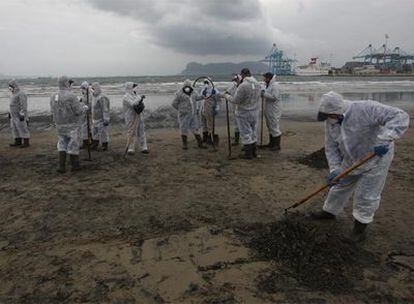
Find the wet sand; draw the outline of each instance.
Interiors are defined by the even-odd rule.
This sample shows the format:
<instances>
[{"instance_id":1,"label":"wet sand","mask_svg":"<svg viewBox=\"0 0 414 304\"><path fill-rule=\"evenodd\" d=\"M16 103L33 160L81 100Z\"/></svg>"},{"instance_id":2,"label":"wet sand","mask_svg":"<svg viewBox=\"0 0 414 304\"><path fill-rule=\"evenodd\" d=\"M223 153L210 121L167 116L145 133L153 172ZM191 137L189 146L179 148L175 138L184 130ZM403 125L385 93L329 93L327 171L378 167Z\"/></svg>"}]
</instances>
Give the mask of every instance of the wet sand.
<instances>
[{"instance_id":1,"label":"wet sand","mask_svg":"<svg viewBox=\"0 0 414 304\"><path fill-rule=\"evenodd\" d=\"M283 125L284 135L281 153L261 152L261 158L253 161L228 160L224 127L220 127L221 142L218 152L199 150L191 138L189 151L182 151L178 131L174 129L151 129L147 133L151 153L147 155L138 154L122 159L125 141L121 127L116 125L111 128L110 152L93 153L93 162L82 161L83 171L61 175L55 172L57 157L55 135L52 130L33 133L31 149L13 149L8 147L9 134L0 133L0 209L0 303L358 303L362 302L409 303L414 301L414 245L413 238L414 216L412 209L414 198L414 132L412 128L397 143L395 157L375 221L369 228L369 237L365 243L343 253L366 252L369 258L351 265L355 271L347 274L348 282L337 289L323 288L317 284L307 284L287 261L262 254L263 246L251 246L251 239L264 240L265 230L277 221L285 219L283 210L314 188L323 180L327 170L304 165L303 158L323 147L323 124L314 122L284 120ZM338 233L338 240L352 228L351 203L335 223L312 223L325 234ZM325 195L320 195L297 210L299 215L320 208ZM338 257L338 264L350 261ZM313 280L318 281L319 272L315 272ZM80 158L87 157L84 150Z\"/></svg>"}]
</instances>

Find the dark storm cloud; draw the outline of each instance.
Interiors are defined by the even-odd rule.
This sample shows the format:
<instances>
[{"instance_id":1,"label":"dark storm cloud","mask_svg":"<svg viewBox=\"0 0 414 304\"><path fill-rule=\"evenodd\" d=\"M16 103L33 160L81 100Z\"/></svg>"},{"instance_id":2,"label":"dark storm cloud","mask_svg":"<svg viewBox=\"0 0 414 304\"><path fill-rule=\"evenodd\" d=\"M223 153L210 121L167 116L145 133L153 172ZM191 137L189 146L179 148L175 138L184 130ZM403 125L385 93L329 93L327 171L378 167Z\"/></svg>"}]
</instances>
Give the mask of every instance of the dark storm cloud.
<instances>
[{"instance_id":1,"label":"dark storm cloud","mask_svg":"<svg viewBox=\"0 0 414 304\"><path fill-rule=\"evenodd\" d=\"M115 1L107 0L85 0L95 8L133 18L143 25L149 40L161 46L186 54L211 55L261 55L268 49L272 42L271 30L268 26L262 13L260 4L258 0L235 0L230 2L217 0L203 1L175 0L166 1L122 0Z\"/></svg>"}]
</instances>

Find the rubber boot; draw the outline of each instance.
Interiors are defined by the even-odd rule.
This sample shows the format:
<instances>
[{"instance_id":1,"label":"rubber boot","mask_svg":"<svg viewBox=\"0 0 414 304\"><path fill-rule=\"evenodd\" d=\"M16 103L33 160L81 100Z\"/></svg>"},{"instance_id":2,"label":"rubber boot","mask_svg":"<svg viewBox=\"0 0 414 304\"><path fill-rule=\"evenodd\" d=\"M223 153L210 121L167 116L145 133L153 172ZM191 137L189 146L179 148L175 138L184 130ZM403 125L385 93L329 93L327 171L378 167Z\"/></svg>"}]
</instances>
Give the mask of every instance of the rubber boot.
<instances>
[{"instance_id":1,"label":"rubber boot","mask_svg":"<svg viewBox=\"0 0 414 304\"><path fill-rule=\"evenodd\" d=\"M268 144L260 146L260 148L265 148L263 149L270 148L271 148L273 144L273 138L271 134L269 134L269 140Z\"/></svg>"},{"instance_id":2,"label":"rubber boot","mask_svg":"<svg viewBox=\"0 0 414 304\"><path fill-rule=\"evenodd\" d=\"M14 143L8 145L11 147L20 147L22 144L22 138L15 138L14 141Z\"/></svg>"},{"instance_id":3,"label":"rubber boot","mask_svg":"<svg viewBox=\"0 0 414 304\"><path fill-rule=\"evenodd\" d=\"M87 149L87 148L89 144L89 140L85 139L87 140L83 140L82 145L80 148L81 149Z\"/></svg>"},{"instance_id":4,"label":"rubber boot","mask_svg":"<svg viewBox=\"0 0 414 304\"><path fill-rule=\"evenodd\" d=\"M145 149L140 152L143 154L149 154L150 153L148 149Z\"/></svg>"},{"instance_id":5,"label":"rubber boot","mask_svg":"<svg viewBox=\"0 0 414 304\"><path fill-rule=\"evenodd\" d=\"M203 132L203 143L207 143L208 137L208 132Z\"/></svg>"},{"instance_id":6,"label":"rubber boot","mask_svg":"<svg viewBox=\"0 0 414 304\"><path fill-rule=\"evenodd\" d=\"M235 132L234 135L234 143L233 141L232 146L237 146L239 145L240 137L240 132Z\"/></svg>"},{"instance_id":7,"label":"rubber boot","mask_svg":"<svg viewBox=\"0 0 414 304\"><path fill-rule=\"evenodd\" d=\"M212 138L211 133L208 133L207 138L207 145L213 145L213 141Z\"/></svg>"},{"instance_id":8,"label":"rubber boot","mask_svg":"<svg viewBox=\"0 0 414 304\"><path fill-rule=\"evenodd\" d=\"M74 155L70 154L71 171L73 172L74 171L78 171L80 170L80 166L79 155Z\"/></svg>"},{"instance_id":9,"label":"rubber boot","mask_svg":"<svg viewBox=\"0 0 414 304\"><path fill-rule=\"evenodd\" d=\"M249 160L253 159L253 148L254 148L253 144L247 144L249 145L244 145L244 150L243 148L241 155L240 153L240 158L245 159L249 159Z\"/></svg>"},{"instance_id":10,"label":"rubber boot","mask_svg":"<svg viewBox=\"0 0 414 304\"><path fill-rule=\"evenodd\" d=\"M195 138L197 142L198 146L198 148L202 149L206 149L207 147L203 145L203 142L201 136L197 134L195 134Z\"/></svg>"},{"instance_id":11,"label":"rubber boot","mask_svg":"<svg viewBox=\"0 0 414 304\"><path fill-rule=\"evenodd\" d=\"M104 142L106 143L102 143L102 146L101 151L108 151L108 142Z\"/></svg>"},{"instance_id":12,"label":"rubber boot","mask_svg":"<svg viewBox=\"0 0 414 304\"><path fill-rule=\"evenodd\" d=\"M257 158L258 156L258 149L257 144L256 142L252 144L252 152L253 158Z\"/></svg>"},{"instance_id":13,"label":"rubber boot","mask_svg":"<svg viewBox=\"0 0 414 304\"><path fill-rule=\"evenodd\" d=\"M188 150L188 145L187 136L185 135L181 135L182 141L182 149L184 150Z\"/></svg>"},{"instance_id":14,"label":"rubber boot","mask_svg":"<svg viewBox=\"0 0 414 304\"><path fill-rule=\"evenodd\" d=\"M19 147L21 148L25 148L30 147L30 142L29 138L24 138L23 140L23 144Z\"/></svg>"},{"instance_id":15,"label":"rubber boot","mask_svg":"<svg viewBox=\"0 0 414 304\"><path fill-rule=\"evenodd\" d=\"M59 154L59 166L57 170L58 173L65 173L66 171L66 152L62 151L60 151Z\"/></svg>"},{"instance_id":16,"label":"rubber boot","mask_svg":"<svg viewBox=\"0 0 414 304\"><path fill-rule=\"evenodd\" d=\"M218 134L214 134L213 137L213 142L215 147L218 147L219 145L219 136Z\"/></svg>"},{"instance_id":17,"label":"rubber boot","mask_svg":"<svg viewBox=\"0 0 414 304\"><path fill-rule=\"evenodd\" d=\"M360 222L356 220L354 220L354 226L350 236L350 239L354 242L361 242L365 240L366 238L366 229L368 225Z\"/></svg>"},{"instance_id":18,"label":"rubber boot","mask_svg":"<svg viewBox=\"0 0 414 304\"><path fill-rule=\"evenodd\" d=\"M98 140L92 140L91 147L90 146L91 150L96 150L94 151L98 150L99 142Z\"/></svg>"},{"instance_id":19,"label":"rubber boot","mask_svg":"<svg viewBox=\"0 0 414 304\"><path fill-rule=\"evenodd\" d=\"M316 212L311 212L310 215L311 218L317 220L333 220L337 217L335 215L330 213L323 210Z\"/></svg>"},{"instance_id":20,"label":"rubber boot","mask_svg":"<svg viewBox=\"0 0 414 304\"><path fill-rule=\"evenodd\" d=\"M271 147L270 148L271 151L279 151L280 149L281 136L276 136L278 137L273 137L273 146Z\"/></svg>"}]
</instances>

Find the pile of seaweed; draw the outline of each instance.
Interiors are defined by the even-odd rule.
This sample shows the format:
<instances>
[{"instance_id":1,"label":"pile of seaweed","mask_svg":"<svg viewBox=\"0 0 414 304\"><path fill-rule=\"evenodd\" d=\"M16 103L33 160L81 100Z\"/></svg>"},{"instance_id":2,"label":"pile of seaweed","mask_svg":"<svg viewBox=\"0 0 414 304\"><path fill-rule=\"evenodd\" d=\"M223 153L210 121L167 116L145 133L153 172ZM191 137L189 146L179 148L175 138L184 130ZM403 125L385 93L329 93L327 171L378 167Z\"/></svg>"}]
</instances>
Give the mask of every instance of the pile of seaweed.
<instances>
[{"instance_id":1,"label":"pile of seaweed","mask_svg":"<svg viewBox=\"0 0 414 304\"><path fill-rule=\"evenodd\" d=\"M247 246L253 249L259 259L275 261L285 269L295 280L313 290L328 291L335 293L346 293L352 290L355 282L363 278L363 269L375 262L375 256L340 235L335 229L319 226L302 216L295 215L287 217L279 221L268 224L256 225L248 229Z\"/></svg>"},{"instance_id":2,"label":"pile of seaweed","mask_svg":"<svg viewBox=\"0 0 414 304\"><path fill-rule=\"evenodd\" d=\"M325 154L325 148L322 148L304 157L299 158L297 161L302 164L314 168L320 169L324 169L329 167L328 164Z\"/></svg>"}]
</instances>

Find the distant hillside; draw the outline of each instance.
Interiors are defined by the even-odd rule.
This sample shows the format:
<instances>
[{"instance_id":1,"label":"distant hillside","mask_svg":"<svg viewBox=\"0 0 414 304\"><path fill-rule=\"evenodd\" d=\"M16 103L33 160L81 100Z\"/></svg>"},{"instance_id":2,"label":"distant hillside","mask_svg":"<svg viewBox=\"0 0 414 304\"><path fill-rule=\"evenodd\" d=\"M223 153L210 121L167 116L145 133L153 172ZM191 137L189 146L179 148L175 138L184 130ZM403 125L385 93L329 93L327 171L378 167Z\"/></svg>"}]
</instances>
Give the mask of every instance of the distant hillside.
<instances>
[{"instance_id":1,"label":"distant hillside","mask_svg":"<svg viewBox=\"0 0 414 304\"><path fill-rule=\"evenodd\" d=\"M259 62L252 62L232 63L228 62L224 63L216 63L202 64L194 62L189 62L186 67L181 73L181 75L198 75L202 74L211 75L227 74L238 73L240 72L242 68L249 68L253 74L259 74L264 73L268 71L268 67L266 64Z\"/></svg>"}]
</instances>

